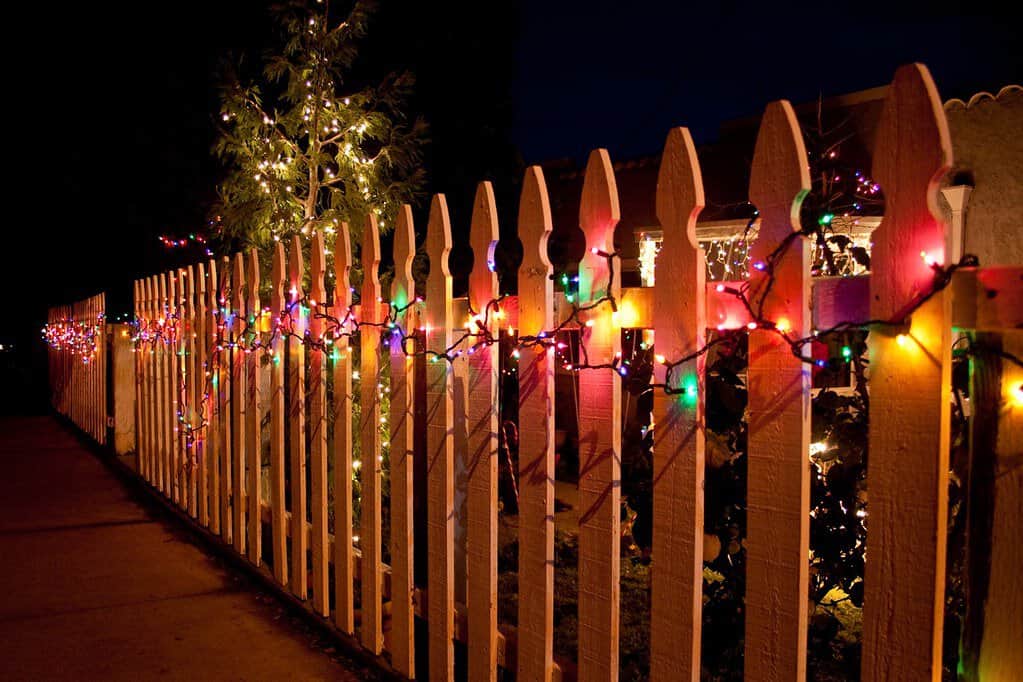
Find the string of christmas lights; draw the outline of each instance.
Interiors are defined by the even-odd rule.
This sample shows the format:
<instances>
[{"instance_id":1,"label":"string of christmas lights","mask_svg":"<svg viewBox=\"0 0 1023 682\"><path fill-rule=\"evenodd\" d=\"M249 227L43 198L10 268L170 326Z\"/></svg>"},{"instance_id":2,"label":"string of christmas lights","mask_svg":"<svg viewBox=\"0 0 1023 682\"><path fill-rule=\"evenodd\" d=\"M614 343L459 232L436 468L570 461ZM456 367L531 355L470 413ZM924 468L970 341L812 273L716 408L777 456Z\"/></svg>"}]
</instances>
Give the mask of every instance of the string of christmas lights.
<instances>
[{"instance_id":1,"label":"string of christmas lights","mask_svg":"<svg viewBox=\"0 0 1023 682\"><path fill-rule=\"evenodd\" d=\"M608 362L590 362L585 336L601 316L592 313L605 306L610 309L610 322L617 325L618 300L609 292L583 305L576 301L572 288L579 277L560 276L570 311L558 325L533 335L516 335L511 327L501 328L503 296L490 301L481 312L469 309L469 316L460 334L442 352L424 348L429 328L405 329L398 322L411 307L424 303L420 297L401 307L391 300L382 322L358 320L353 306L340 317L331 313L327 304L291 293L292 299L269 326L262 321L274 314L269 308L245 319L240 329L231 333L239 317L226 306L212 312L219 319L205 371L207 381L195 413L195 424L185 416L186 409L179 410L178 419L190 448L197 432L206 427L206 404L210 398L213 379L221 372L220 357L223 350L262 353L276 365L282 358L271 350L280 341L293 340L334 360L342 358L337 340L355 337L365 326L384 332L384 341L408 356L424 355L432 362L455 360L501 341L503 335L512 341L511 360L517 360L525 349L555 348L563 371L611 369L624 379L633 374L647 376L652 367L645 359L650 353L638 354L642 362L635 364L620 352ZM681 366L710 351L715 346L751 329L767 330L779 336L799 360L823 368L834 362L852 362L852 348L843 345L840 359L819 359L805 354L809 343L832 335L878 327L904 329L911 314L950 283L956 269L978 265L975 257L969 256L946 267L921 254L935 273L931 288L906 308L899 318L841 322L804 338L793 335L786 319L770 320L763 313L763 305L773 285L775 266L802 232L794 232L763 261L752 262L753 269L768 274L756 291L748 281L736 287L718 284L717 291L735 296L745 308L751 321L742 329L719 329L720 334L698 349L682 357L669 360L659 353L652 360L667 367L665 383L648 383L644 390L660 389L669 394L695 397L696 382L685 382L676 389L672 376ZM136 320L133 337L137 351L161 343L177 348L180 324L178 315L167 315L155 320ZM321 321L322 332L315 338L298 323L303 316ZM564 333L579 333L578 360L569 355L569 344L564 341ZM618 254L592 250L606 259L611 282ZM639 349L649 351L649 344L642 342ZM179 404L185 406L187 402L183 392Z\"/></svg>"},{"instance_id":2,"label":"string of christmas lights","mask_svg":"<svg viewBox=\"0 0 1023 682\"><path fill-rule=\"evenodd\" d=\"M50 348L56 351L63 351L81 359L84 364L88 364L95 355L97 348L97 340L101 335L101 329L105 322L104 314L99 314L94 321L69 318L50 323L44 326L42 330L43 339Z\"/></svg>"}]
</instances>

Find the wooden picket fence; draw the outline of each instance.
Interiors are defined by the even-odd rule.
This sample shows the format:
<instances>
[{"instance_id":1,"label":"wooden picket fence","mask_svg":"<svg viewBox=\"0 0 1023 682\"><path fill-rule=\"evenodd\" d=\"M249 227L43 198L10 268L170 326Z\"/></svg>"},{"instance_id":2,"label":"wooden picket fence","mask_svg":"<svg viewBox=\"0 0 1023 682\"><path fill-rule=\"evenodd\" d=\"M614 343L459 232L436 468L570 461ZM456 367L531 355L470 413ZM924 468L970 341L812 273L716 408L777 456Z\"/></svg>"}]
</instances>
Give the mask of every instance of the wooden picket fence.
<instances>
[{"instance_id":1,"label":"wooden picket fence","mask_svg":"<svg viewBox=\"0 0 1023 682\"><path fill-rule=\"evenodd\" d=\"M105 303L104 293L70 304L49 308L46 331L48 346L48 371L51 405L102 445L107 442L107 370Z\"/></svg>"},{"instance_id":2,"label":"wooden picket fence","mask_svg":"<svg viewBox=\"0 0 1023 682\"><path fill-rule=\"evenodd\" d=\"M325 285L326 251L322 232L274 250L268 306L261 302L259 261L253 251L144 278L135 283L135 316L148 329L169 331L136 355L139 467L146 480L255 564L269 554L275 579L375 655L385 653L395 671L412 678L417 654L428 656L430 680L453 679L455 641L467 643L468 680L496 680L498 666L516 670L518 680L616 680L619 647L621 384L614 370L579 371L579 635L576 662L554 661L554 348L523 346L518 368L519 492L518 627L499 627L497 617L498 354L494 345L444 361L423 361L380 328L393 301L398 327L425 333L425 349L441 353L462 333L466 319L499 297L492 259L499 232L493 189L480 183L471 220L470 245L475 256L467 299L453 299L448 262L452 233L444 195L433 197L423 244L431 264L422 303L416 303L411 267L416 244L411 208L399 213L394 241L395 278L388 293L376 277L381 256L377 223L371 216L362 228L360 304L351 307L349 227L340 224L333 247L333 291ZM953 328L1000 332L1023 327L1023 268L962 268L901 327L875 326L870 335L869 553L864 614L862 679L939 679L941 664ZM899 70L888 92L874 156L874 174L886 191L887 213L875 232L870 276L810 280L807 243L797 238L772 273L754 271L748 290L767 316L798 339L843 320L894 319L933 285L934 271L919 254L941 262L948 251L946 227L933 216L937 181L953 162L947 123L927 69L913 64ZM749 463L745 663L746 679L789 680L805 678L808 617L810 370L775 332L760 328L749 331ZM582 336L591 363L614 363L624 328L654 329L656 351L670 362L703 346L709 329L746 327L752 318L735 296L707 284L694 224L705 202L699 162L687 129L668 133L657 188L657 213L664 236L653 289L622 289L606 258L620 214L614 173L606 150L593 151L586 169L579 220L588 248L579 268L579 307L613 294L619 310L602 305L585 314ZM701 356L670 373L660 364L654 377L679 392L656 391L650 661L652 680L697 680L700 673L704 463L704 364ZM751 260L764 261L797 227L798 206L811 185L803 142L791 105L780 100L767 106L757 141L749 193L761 216ZM545 244L553 226L543 172L533 166L526 171L518 213L518 235L524 248L516 295L503 298L498 314L471 322L529 337L552 328L571 306L555 292ZM384 363L389 363L390 508L381 505L380 397ZM304 340L322 338L325 324L316 309L343 320L352 309L359 325L360 366L354 367L348 336L336 335L332 350ZM414 536L414 453L425 438L427 537ZM354 442L361 450L361 525L353 538L352 471ZM246 343L247 329L273 330L283 325L291 334L273 334L267 362ZM427 584L414 581L414 548L426 542ZM415 649L415 617L426 620L428 651ZM390 514L390 565L383 564L383 514ZM1020 409L1004 413L1007 431L1020 428ZM268 418L268 482L264 486L263 435ZM456 511L456 494L466 496L464 519ZM464 548L456 541L456 523L464 525ZM362 418L351 424L356 399ZM424 392L426 412L414 409Z\"/></svg>"}]
</instances>

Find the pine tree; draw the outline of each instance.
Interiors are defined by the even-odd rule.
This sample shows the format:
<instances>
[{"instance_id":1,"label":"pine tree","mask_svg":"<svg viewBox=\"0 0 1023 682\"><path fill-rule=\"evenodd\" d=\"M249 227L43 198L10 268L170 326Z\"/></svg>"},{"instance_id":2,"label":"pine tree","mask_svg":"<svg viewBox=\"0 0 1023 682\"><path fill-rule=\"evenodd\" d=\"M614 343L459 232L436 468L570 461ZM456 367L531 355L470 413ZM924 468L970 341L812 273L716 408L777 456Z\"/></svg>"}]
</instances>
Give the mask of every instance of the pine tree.
<instances>
[{"instance_id":1,"label":"pine tree","mask_svg":"<svg viewBox=\"0 0 1023 682\"><path fill-rule=\"evenodd\" d=\"M232 73L223 88L221 113L222 131L214 149L230 170L219 188L219 202L214 211L224 240L241 247L257 246L262 254L269 254L274 242L299 234L310 237L321 229L329 242L340 221L348 221L356 240L365 216L374 211L384 232L391 229L398 207L416 197L422 184L421 148L425 140L425 124L420 120L409 121L403 109L414 80L410 73L392 74L372 86L354 87L353 66L357 56L357 44L366 34L372 7L358 0L341 15L327 0L291 0L272 9L274 18L283 31L283 46L265 60L261 80L247 83Z\"/></svg>"}]
</instances>

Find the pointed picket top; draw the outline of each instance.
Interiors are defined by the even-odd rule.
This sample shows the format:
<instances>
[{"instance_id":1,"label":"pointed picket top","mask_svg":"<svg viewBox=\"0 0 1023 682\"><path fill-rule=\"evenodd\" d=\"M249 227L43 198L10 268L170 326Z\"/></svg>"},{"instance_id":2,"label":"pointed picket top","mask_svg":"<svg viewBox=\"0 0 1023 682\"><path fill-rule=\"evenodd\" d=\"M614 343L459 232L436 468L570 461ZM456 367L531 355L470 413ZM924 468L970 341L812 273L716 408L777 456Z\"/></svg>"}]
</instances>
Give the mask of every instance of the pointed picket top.
<instances>
[{"instance_id":1,"label":"pointed picket top","mask_svg":"<svg viewBox=\"0 0 1023 682\"><path fill-rule=\"evenodd\" d=\"M606 149L598 149L591 152L586 167L579 214L579 225L586 238L586 251L580 264L579 296L581 301L596 299L607 293L608 282L606 257L592 251L596 249L608 254L614 251L614 230L621 216L616 182L610 157Z\"/></svg>"},{"instance_id":2,"label":"pointed picket top","mask_svg":"<svg viewBox=\"0 0 1023 682\"><path fill-rule=\"evenodd\" d=\"M764 113L757 139L751 173L750 186L750 198L760 213L763 222L768 224L760 229L758 240L766 238L771 241L784 239L788 233L799 229L799 210L802 199L810 189L810 179L806 151L798 121L791 105L787 100L779 100L769 104ZM790 222L781 226L773 225L762 218L768 210L784 210L790 217ZM764 229L774 233L764 235Z\"/></svg>"},{"instance_id":3,"label":"pointed picket top","mask_svg":"<svg viewBox=\"0 0 1023 682\"><path fill-rule=\"evenodd\" d=\"M274 316L280 316L284 308L285 303L284 300L283 285L285 278L285 255L283 243L277 242L274 247L272 258L271 274L272 278L271 283L271 304Z\"/></svg>"},{"instance_id":4,"label":"pointed picket top","mask_svg":"<svg viewBox=\"0 0 1023 682\"><path fill-rule=\"evenodd\" d=\"M302 287L302 280L304 268L304 260L302 252L302 245L300 236L294 234L288 256L288 262L289 302L297 301L303 298L304 294Z\"/></svg>"},{"instance_id":5,"label":"pointed picket top","mask_svg":"<svg viewBox=\"0 0 1023 682\"><path fill-rule=\"evenodd\" d=\"M233 260L233 282L232 294L236 315L244 317L245 310L244 309L245 257L243 252L237 252Z\"/></svg>"},{"instance_id":6,"label":"pointed picket top","mask_svg":"<svg viewBox=\"0 0 1023 682\"><path fill-rule=\"evenodd\" d=\"M485 315L487 304L497 297L498 282L494 258L494 254L499 238L499 230L496 206L492 183L485 181L478 184L474 202L470 232L470 243L474 256L474 262L468 284L468 300L472 310L478 315Z\"/></svg>"},{"instance_id":7,"label":"pointed picket top","mask_svg":"<svg viewBox=\"0 0 1023 682\"><path fill-rule=\"evenodd\" d=\"M260 271L258 251L254 246L248 253L248 275L246 296L248 301L249 308L252 309L254 315L259 316L260 313L258 300L260 280Z\"/></svg>"},{"instance_id":8,"label":"pointed picket top","mask_svg":"<svg viewBox=\"0 0 1023 682\"><path fill-rule=\"evenodd\" d=\"M195 284L196 292L198 293L200 306L205 304L204 295L206 291L206 267L201 261L196 265Z\"/></svg>"},{"instance_id":9,"label":"pointed picket top","mask_svg":"<svg viewBox=\"0 0 1023 682\"><path fill-rule=\"evenodd\" d=\"M899 68L888 91L877 129L873 159L873 174L885 195L886 207L883 219L872 235L872 288L878 296L872 302L871 317L888 319L904 315L905 307L932 287L934 273L927 260L946 264L944 225L937 217L938 183L954 162L947 120L933 80L925 65L914 63Z\"/></svg>"},{"instance_id":10,"label":"pointed picket top","mask_svg":"<svg viewBox=\"0 0 1023 682\"><path fill-rule=\"evenodd\" d=\"M323 235L321 231L316 231L311 240L310 253L310 297L317 304L321 304L325 303L326 293L324 285L324 276L326 271L325 248Z\"/></svg>"},{"instance_id":11,"label":"pointed picket top","mask_svg":"<svg viewBox=\"0 0 1023 682\"><path fill-rule=\"evenodd\" d=\"M415 253L415 242L414 225L411 206L407 204L403 204L399 211L393 240L394 278L392 284L391 299L399 307L404 307L415 298L415 283L412 273L412 266Z\"/></svg>"},{"instance_id":12,"label":"pointed picket top","mask_svg":"<svg viewBox=\"0 0 1023 682\"><path fill-rule=\"evenodd\" d=\"M194 310L195 295L197 290L196 274L195 276L196 269L192 264L182 269L182 275L184 278L184 290L182 294L185 300L186 307L190 312Z\"/></svg>"},{"instance_id":13,"label":"pointed picket top","mask_svg":"<svg viewBox=\"0 0 1023 682\"><path fill-rule=\"evenodd\" d=\"M518 271L519 287L519 322L521 335L533 335L552 326L553 285L550 279L552 268L547 249L549 237L552 231L552 215L543 172L540 166L531 166L526 170L520 198L518 221L518 235L523 247L523 257Z\"/></svg>"},{"instance_id":14,"label":"pointed picket top","mask_svg":"<svg viewBox=\"0 0 1023 682\"><path fill-rule=\"evenodd\" d=\"M431 204L424 248L430 260L430 266L429 275L427 279L428 287L442 281L442 278L450 278L449 255L452 244L450 220L445 194L435 194Z\"/></svg>"},{"instance_id":15,"label":"pointed picket top","mask_svg":"<svg viewBox=\"0 0 1023 682\"><path fill-rule=\"evenodd\" d=\"M207 273L209 284L207 291L215 297L219 290L218 279L217 262L215 258L211 258L208 262Z\"/></svg>"},{"instance_id":16,"label":"pointed picket top","mask_svg":"<svg viewBox=\"0 0 1023 682\"><path fill-rule=\"evenodd\" d=\"M342 320L347 316L351 303L350 271L352 263L352 256L349 225L343 221L339 226L336 233L334 245L334 261L335 279L334 300L335 316Z\"/></svg>"},{"instance_id":17,"label":"pointed picket top","mask_svg":"<svg viewBox=\"0 0 1023 682\"><path fill-rule=\"evenodd\" d=\"M696 237L696 218L705 205L704 191L701 171L694 144L688 128L678 127L670 130L664 148L657 182L656 203L656 213L663 231L661 253L682 248L687 251L699 248Z\"/></svg>"},{"instance_id":18,"label":"pointed picket top","mask_svg":"<svg viewBox=\"0 0 1023 682\"><path fill-rule=\"evenodd\" d=\"M760 224L757 238L751 246L750 254L753 265L750 279L752 288L751 302L755 310L769 317L780 315L795 315L796 311L789 309L794 301L790 295L776 286L770 289L765 286L771 275L778 276L779 272L770 273L757 267L757 263L765 263L776 248L794 232L800 231L799 214L802 202L811 187L806 150L798 121L790 103L784 99L769 103L764 113L757 139L752 166L749 192L751 200L759 212ZM797 269L802 270L802 257L797 258L794 252L777 259L776 266L784 267L791 265L792 276L798 276ZM763 300L766 293L771 293L771 300Z\"/></svg>"},{"instance_id":19,"label":"pointed picket top","mask_svg":"<svg viewBox=\"0 0 1023 682\"><path fill-rule=\"evenodd\" d=\"M230 257L225 255L221 260L221 276L219 282L220 288L218 291L218 302L221 302L221 307L225 307L230 303L227 299L230 291L231 282L230 279L232 271L232 267Z\"/></svg>"},{"instance_id":20,"label":"pointed picket top","mask_svg":"<svg viewBox=\"0 0 1023 682\"><path fill-rule=\"evenodd\" d=\"M379 268L381 257L381 252L378 223L376 216L372 212L367 215L364 223L362 232L361 259L363 274L363 279L360 295L362 321L373 323L381 322L379 299L381 293L379 274Z\"/></svg>"},{"instance_id":21,"label":"pointed picket top","mask_svg":"<svg viewBox=\"0 0 1023 682\"><path fill-rule=\"evenodd\" d=\"M689 323L704 318L704 290L701 285L705 282L705 268L702 264L703 255L696 238L696 220L705 203L702 175L694 144L688 128L677 127L669 132L664 149L657 182L656 210L663 237L655 274L657 285L654 290L655 308L655 327L662 332L657 341L658 353L670 359L694 351L703 339L703 329L690 328ZM658 363L655 367L657 382L664 382L665 366ZM689 292L690 287L695 288L691 296L679 296L680 291ZM700 268L690 267L697 255L700 262ZM680 376L673 376L673 385L679 382Z\"/></svg>"}]
</instances>

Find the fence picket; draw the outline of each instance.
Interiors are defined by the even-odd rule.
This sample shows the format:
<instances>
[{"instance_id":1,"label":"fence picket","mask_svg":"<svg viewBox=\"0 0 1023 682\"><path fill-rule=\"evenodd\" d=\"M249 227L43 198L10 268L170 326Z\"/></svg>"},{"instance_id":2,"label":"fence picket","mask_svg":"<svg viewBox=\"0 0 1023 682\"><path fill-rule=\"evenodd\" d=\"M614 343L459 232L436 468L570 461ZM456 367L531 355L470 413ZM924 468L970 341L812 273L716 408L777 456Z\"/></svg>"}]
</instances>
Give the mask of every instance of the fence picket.
<instances>
[{"instance_id":1,"label":"fence picket","mask_svg":"<svg viewBox=\"0 0 1023 682\"><path fill-rule=\"evenodd\" d=\"M335 317L344 322L340 335L335 336L333 353L334 467L334 510L335 623L342 631L350 635L354 633L354 606L353 495L352 372L350 341L351 322L348 318L351 308L350 270L352 262L351 243L348 223L342 222L338 227L334 247L334 262L335 274L333 306Z\"/></svg>"},{"instance_id":2,"label":"fence picket","mask_svg":"<svg viewBox=\"0 0 1023 682\"><path fill-rule=\"evenodd\" d=\"M220 528L222 540L233 545L234 537L231 512L232 508L232 489L233 483L231 479L233 450L234 405L232 388L234 368L232 361L231 342L233 334L231 298L231 263L228 255L222 258L219 297L221 333L220 354L220 405L219 438Z\"/></svg>"},{"instance_id":3,"label":"fence picket","mask_svg":"<svg viewBox=\"0 0 1023 682\"><path fill-rule=\"evenodd\" d=\"M256 565L260 565L262 552L262 497L262 440L261 433L263 376L261 351L243 353L246 365L245 447L245 464L246 472L245 485L239 485L239 490L247 490L247 518L246 547L249 560ZM251 339L258 339L263 319L259 296L260 277L258 251L253 247L248 253L248 272L244 314L240 309L238 314L244 317L244 325L250 329L250 337L242 340L248 343Z\"/></svg>"},{"instance_id":4,"label":"fence picket","mask_svg":"<svg viewBox=\"0 0 1023 682\"><path fill-rule=\"evenodd\" d=\"M748 393L748 465L745 675L751 681L805 679L808 599L809 513L810 368L792 353L781 331L796 339L809 336L810 247L803 236L791 237L798 229L799 206L810 187L809 169L801 132L791 105L784 100L768 104L762 121L753 158L749 194L761 217L758 237L751 246L751 275L748 295L753 309L779 325L776 330L757 328L749 332ZM784 250L771 267L770 256L780 248ZM768 263L762 271L755 263Z\"/></svg>"},{"instance_id":5,"label":"fence picket","mask_svg":"<svg viewBox=\"0 0 1023 682\"><path fill-rule=\"evenodd\" d=\"M497 668L497 471L497 433L499 410L497 396L499 359L497 345L487 345L475 349L468 359L468 422L467 563L467 602L469 631L472 637L468 649L468 679L496 682ZM477 187L470 232L470 242L474 255L473 267L469 277L468 299L471 322L467 325L471 332L497 331L490 302L498 298L498 284L493 258L499 235L496 205L492 185L483 181Z\"/></svg>"},{"instance_id":6,"label":"fence picket","mask_svg":"<svg viewBox=\"0 0 1023 682\"><path fill-rule=\"evenodd\" d=\"M862 679L940 679L941 669L948 493L951 362L951 293L945 289L913 312L908 328L873 330L869 336L871 411L869 427L870 460L868 470L869 507L865 585ZM945 226L934 216L938 179L951 167L953 156L946 118L932 78L924 65L913 64L899 68L887 93L877 131L873 161L874 176L884 189L886 201L884 218L872 235L871 318L888 319L903 316L907 305L931 289L935 275L921 254L945 262Z\"/></svg>"},{"instance_id":7,"label":"fence picket","mask_svg":"<svg viewBox=\"0 0 1023 682\"><path fill-rule=\"evenodd\" d=\"M200 261L195 269L196 308L195 313L196 328L195 333L195 375L197 383L196 398L196 424L198 428L194 442L197 471L196 491L198 520L203 527L209 527L209 511L208 478L209 473L207 447L209 428L210 405L208 351L209 347L206 290L206 268Z\"/></svg>"},{"instance_id":8,"label":"fence picket","mask_svg":"<svg viewBox=\"0 0 1023 682\"><path fill-rule=\"evenodd\" d=\"M391 664L399 673L411 678L415 671L414 642L413 504L413 451L415 430L414 409L415 374L413 356L406 355L401 334L393 334L390 341L391 380L390 407L391 565L392 569L391 588ZM399 211L393 242L394 276L392 281L391 300L397 311L395 322L401 330L417 329L415 282L412 275L412 264L415 253L415 237L411 206L405 203Z\"/></svg>"},{"instance_id":9,"label":"fence picket","mask_svg":"<svg viewBox=\"0 0 1023 682\"><path fill-rule=\"evenodd\" d=\"M579 603L579 677L585 680L616 680L618 675L620 565L620 463L621 441L621 382L612 370L595 370L579 374ZM584 306L606 295L618 296L620 288L619 268L610 269L605 254L612 253L614 229L620 218L617 190L610 159L606 150L591 152L585 173L579 217L580 227L585 235L587 248L579 267L579 302ZM601 305L587 315L595 323L579 336L589 363L610 363L620 359L620 330L607 305Z\"/></svg>"},{"instance_id":10,"label":"fence picket","mask_svg":"<svg viewBox=\"0 0 1023 682\"><path fill-rule=\"evenodd\" d=\"M138 474L148 481L147 456L145 438L144 406L144 396L145 367L143 354L133 347L134 352L135 374L135 403L134 407L136 430L136 449ZM134 280L133 285L133 318L137 328L141 328L143 321L143 304L141 288L141 280ZM50 375L52 383L53 372L52 365L53 353L51 349L48 353L50 364ZM48 323L53 324L52 308L48 313Z\"/></svg>"},{"instance_id":11,"label":"fence picket","mask_svg":"<svg viewBox=\"0 0 1023 682\"><path fill-rule=\"evenodd\" d=\"M183 502L183 494L182 478L184 470L181 446L181 423L182 413L181 398L182 394L181 345L185 324L180 305L180 280L178 271L172 270L167 272L167 295L168 317L175 320L174 331L168 350L169 354L169 380L168 384L169 396L169 443L171 472L170 477L170 494L172 501L180 507Z\"/></svg>"},{"instance_id":12,"label":"fence picket","mask_svg":"<svg viewBox=\"0 0 1023 682\"><path fill-rule=\"evenodd\" d=\"M553 666L554 471L554 348L537 346L522 350L519 362L519 485L518 630L517 665L518 679L531 682L550 682ZM553 326L553 295L552 268L547 251L547 242L552 230L552 217L544 176L539 165L526 170L519 204L518 233L524 248L518 275L519 335L534 336Z\"/></svg>"},{"instance_id":13,"label":"fence picket","mask_svg":"<svg viewBox=\"0 0 1023 682\"><path fill-rule=\"evenodd\" d=\"M92 369L92 378L94 389L94 421L96 428L96 439L101 445L105 444L106 421L107 409L106 410L104 383L101 379L105 377L104 371L106 352L105 323L103 317L103 294L99 294L93 301L94 322L97 326L96 362Z\"/></svg>"},{"instance_id":14,"label":"fence picket","mask_svg":"<svg viewBox=\"0 0 1023 682\"><path fill-rule=\"evenodd\" d=\"M167 273L161 273L158 277L158 302L161 319L165 321L164 328L166 335L161 345L160 376L159 387L161 396L159 405L161 434L160 454L161 458L161 490L166 497L173 498L173 447L174 411L173 386L175 379L171 362L174 345L173 321L168 296L170 290Z\"/></svg>"},{"instance_id":15,"label":"fence picket","mask_svg":"<svg viewBox=\"0 0 1023 682\"><path fill-rule=\"evenodd\" d=\"M290 248L288 273L290 292L288 323L288 439L290 462L291 518L291 559L290 588L295 595L304 600L308 597L308 579L307 566L308 538L305 528L307 513L306 480L305 393L305 340L307 319L303 312L302 304L303 294L302 285L304 262L300 237L295 234Z\"/></svg>"},{"instance_id":16,"label":"fence picket","mask_svg":"<svg viewBox=\"0 0 1023 682\"><path fill-rule=\"evenodd\" d=\"M162 432L161 428L162 418L161 408L162 400L162 374L161 370L163 338L155 340L149 352L150 380L150 403L149 408L151 447L151 485L162 492ZM158 275L150 275L145 282L146 286L150 325L154 332L163 332L162 324L163 316L159 301Z\"/></svg>"},{"instance_id":17,"label":"fence picket","mask_svg":"<svg viewBox=\"0 0 1023 682\"><path fill-rule=\"evenodd\" d=\"M270 366L271 380L270 415L270 462L271 534L274 576L280 585L288 584L289 575L285 483L285 402L284 355L286 348L281 332L286 323L283 317L286 305L284 296L285 266L284 245L277 241L274 248L272 260L271 302L272 315L271 360Z\"/></svg>"},{"instance_id":18,"label":"fence picket","mask_svg":"<svg viewBox=\"0 0 1023 682\"><path fill-rule=\"evenodd\" d=\"M454 473L453 420L453 386L450 363L443 357L451 343L452 284L448 262L451 245L450 221L444 195L438 193L432 200L425 244L426 253L430 261L430 270L426 285L426 304L424 318L427 352L431 354L426 369L427 420L428 518L428 575L429 679L435 681L452 680L454 673L453 643L454 629L454 504L453 477Z\"/></svg>"},{"instance_id":19,"label":"fence picket","mask_svg":"<svg viewBox=\"0 0 1023 682\"><path fill-rule=\"evenodd\" d=\"M659 389L653 392L654 447L653 452L653 536L652 540L650 674L652 680L699 680L700 662L704 512L704 355L668 371L664 364L655 364L654 381L679 393L670 395ZM704 345L706 332L706 268L704 252L696 242L696 219L705 204L701 171L692 139L687 128L674 128L669 132L661 160L656 193L657 214L664 236L656 264L657 287L654 292L654 344L659 358L681 358Z\"/></svg>"},{"instance_id":20,"label":"fence picket","mask_svg":"<svg viewBox=\"0 0 1023 682\"><path fill-rule=\"evenodd\" d=\"M183 511L188 512L188 482L189 470L185 440L187 435L188 411L190 403L188 395L189 375L187 352L187 340L191 330L191 322L187 314L185 303L185 291L187 280L183 269L179 268L172 273L175 285L175 295L173 301L178 318L177 335L175 346L175 354L177 365L175 392L176 397L174 442L178 465L176 480L178 485L178 505Z\"/></svg>"},{"instance_id":21,"label":"fence picket","mask_svg":"<svg viewBox=\"0 0 1023 682\"><path fill-rule=\"evenodd\" d=\"M231 414L232 434L230 464L231 493L232 544L236 552L243 555L246 549L245 534L245 505L244 501L247 417L248 398L245 354L237 345L244 342L243 335L246 323L245 280L244 254L238 251L234 256L230 311L231 349Z\"/></svg>"},{"instance_id":22,"label":"fence picket","mask_svg":"<svg viewBox=\"0 0 1023 682\"><path fill-rule=\"evenodd\" d=\"M361 254L363 280L360 295L360 322L364 325L360 330L360 431L361 453L360 544L362 555L361 578L361 599L362 615L360 638L361 644L376 655L382 650L381 542L381 443L379 424L380 420L380 331L378 325L383 322L380 299L381 293L378 271L380 260L380 248L378 227L375 215L370 213L363 224Z\"/></svg>"},{"instance_id":23,"label":"fence picket","mask_svg":"<svg viewBox=\"0 0 1023 682\"><path fill-rule=\"evenodd\" d=\"M93 354L82 363L83 381L83 387L85 392L83 406L84 410L83 419L85 430L93 439L97 439L96 418L97 413L96 394L95 369L99 358ZM85 328L94 327L96 323L95 297L91 297L83 302Z\"/></svg>"},{"instance_id":24,"label":"fence picket","mask_svg":"<svg viewBox=\"0 0 1023 682\"><path fill-rule=\"evenodd\" d=\"M182 361L185 367L186 403L181 407L184 427L180 435L185 466L185 478L184 505L191 518L197 518L196 482L197 464L194 431L197 421L197 390L201 389L200 375L196 365L195 277L195 269L190 265L180 270L183 299L182 307L186 321L185 334L182 343L183 354Z\"/></svg>"},{"instance_id":25,"label":"fence picket","mask_svg":"<svg viewBox=\"0 0 1023 682\"><path fill-rule=\"evenodd\" d=\"M325 389L325 355L320 344L324 341L324 319L318 315L318 306L326 305L326 292L324 286L325 262L325 251L322 231L317 231L312 237L310 247L310 302L311 316L309 321L310 337L313 342L310 348L307 393L309 397L308 431L310 459L310 486L312 582L313 608L315 612L325 617L329 616L329 554L327 516L328 506L326 398Z\"/></svg>"},{"instance_id":26,"label":"fence picket","mask_svg":"<svg viewBox=\"0 0 1023 682\"><path fill-rule=\"evenodd\" d=\"M107 328L105 314L106 308L105 293L100 293L97 298L96 303L97 310L98 338L97 350L99 363L94 371L94 380L96 387L97 398L96 402L97 408L97 440L102 446L107 444L108 418L106 382L107 346Z\"/></svg>"},{"instance_id":27,"label":"fence picket","mask_svg":"<svg viewBox=\"0 0 1023 682\"><path fill-rule=\"evenodd\" d=\"M220 301L220 288L216 260L209 260L208 295L209 324L208 329L208 355L207 360L211 377L211 393L208 403L210 414L206 440L208 465L207 492L209 500L209 527L212 532L219 535L221 526L220 474L220 464L221 442L220 437L221 405L221 368L220 337L223 328Z\"/></svg>"},{"instance_id":28,"label":"fence picket","mask_svg":"<svg viewBox=\"0 0 1023 682\"><path fill-rule=\"evenodd\" d=\"M157 381L156 363L158 343L154 344L144 351L144 360L146 367L146 427L148 468L150 485L158 487L159 476L158 457L158 445L156 411L157 399L156 401ZM146 318L150 332L154 331L158 315L155 314L154 305L153 278L151 276L143 279L142 284Z\"/></svg>"}]
</instances>

